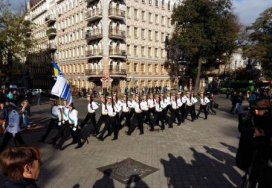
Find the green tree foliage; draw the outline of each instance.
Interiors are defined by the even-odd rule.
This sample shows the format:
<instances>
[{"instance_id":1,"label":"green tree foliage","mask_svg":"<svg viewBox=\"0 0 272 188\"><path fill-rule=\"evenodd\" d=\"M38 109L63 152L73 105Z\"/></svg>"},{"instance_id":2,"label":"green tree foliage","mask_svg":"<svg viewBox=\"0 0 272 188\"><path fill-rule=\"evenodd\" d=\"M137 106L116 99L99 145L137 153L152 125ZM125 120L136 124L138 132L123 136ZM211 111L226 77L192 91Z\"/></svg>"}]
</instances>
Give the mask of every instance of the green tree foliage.
<instances>
[{"instance_id":1,"label":"green tree foliage","mask_svg":"<svg viewBox=\"0 0 272 188\"><path fill-rule=\"evenodd\" d=\"M246 31L244 35L244 40L240 43L243 45L244 49L244 56L248 57L253 58L258 61L261 65L263 70L263 75L264 75L266 79L272 79L272 7L267 9L262 13L261 12L260 17L256 19L256 20L250 27L246 28Z\"/></svg>"},{"instance_id":2,"label":"green tree foliage","mask_svg":"<svg viewBox=\"0 0 272 188\"><path fill-rule=\"evenodd\" d=\"M230 54L237 47L235 42L237 39L240 26L238 23L237 18L232 12L232 5L231 0L185 0L174 9L172 16L172 23L175 24L175 30L170 42L171 46L178 44L183 51L185 51L187 59L196 66L198 61L198 71L197 73L195 89L198 89L199 79L201 72L201 64L204 60L208 63L212 63L216 62L216 59L222 57L224 53Z\"/></svg>"},{"instance_id":3,"label":"green tree foliage","mask_svg":"<svg viewBox=\"0 0 272 188\"><path fill-rule=\"evenodd\" d=\"M10 7L12 6L3 0L0 0L0 60L1 78L2 84L8 83L10 79L12 74L17 70L14 68L14 64L19 62L23 57L25 57L32 45L32 40L30 40L29 35L32 25L30 21L25 20L25 15L22 8L15 11Z\"/></svg>"}]
</instances>

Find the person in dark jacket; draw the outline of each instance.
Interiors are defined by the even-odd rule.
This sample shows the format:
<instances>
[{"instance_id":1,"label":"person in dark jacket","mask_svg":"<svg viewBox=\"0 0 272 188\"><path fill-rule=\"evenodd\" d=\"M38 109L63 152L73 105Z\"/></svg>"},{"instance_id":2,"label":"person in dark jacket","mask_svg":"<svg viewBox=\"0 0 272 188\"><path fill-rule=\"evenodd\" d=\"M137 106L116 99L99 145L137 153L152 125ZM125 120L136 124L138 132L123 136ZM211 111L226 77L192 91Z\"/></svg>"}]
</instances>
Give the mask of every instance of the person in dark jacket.
<instances>
[{"instance_id":1,"label":"person in dark jacket","mask_svg":"<svg viewBox=\"0 0 272 188\"><path fill-rule=\"evenodd\" d=\"M10 179L3 184L3 188L38 188L37 184L34 182L39 179L40 169L41 154L38 148L37 148L33 146L28 146L24 145L26 146L21 146L13 147L9 148L2 152L0 158L0 162L4 175L8 177Z\"/></svg>"},{"instance_id":2,"label":"person in dark jacket","mask_svg":"<svg viewBox=\"0 0 272 188\"><path fill-rule=\"evenodd\" d=\"M232 109L231 107L230 113L233 113L234 110L237 102L238 96L237 92L236 91L232 91L234 92L232 93L230 98L232 105Z\"/></svg>"}]
</instances>

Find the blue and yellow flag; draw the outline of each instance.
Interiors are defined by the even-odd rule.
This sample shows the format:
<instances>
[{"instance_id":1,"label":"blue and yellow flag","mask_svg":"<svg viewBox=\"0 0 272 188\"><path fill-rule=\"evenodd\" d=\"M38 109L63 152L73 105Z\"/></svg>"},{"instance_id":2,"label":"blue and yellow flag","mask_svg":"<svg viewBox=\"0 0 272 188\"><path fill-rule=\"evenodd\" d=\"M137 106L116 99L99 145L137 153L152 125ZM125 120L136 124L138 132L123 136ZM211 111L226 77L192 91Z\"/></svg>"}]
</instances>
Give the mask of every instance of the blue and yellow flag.
<instances>
[{"instance_id":1,"label":"blue and yellow flag","mask_svg":"<svg viewBox=\"0 0 272 188\"><path fill-rule=\"evenodd\" d=\"M52 60L54 72L54 76L57 76L55 77L62 75L63 75L63 74L57 64L54 60Z\"/></svg>"}]
</instances>

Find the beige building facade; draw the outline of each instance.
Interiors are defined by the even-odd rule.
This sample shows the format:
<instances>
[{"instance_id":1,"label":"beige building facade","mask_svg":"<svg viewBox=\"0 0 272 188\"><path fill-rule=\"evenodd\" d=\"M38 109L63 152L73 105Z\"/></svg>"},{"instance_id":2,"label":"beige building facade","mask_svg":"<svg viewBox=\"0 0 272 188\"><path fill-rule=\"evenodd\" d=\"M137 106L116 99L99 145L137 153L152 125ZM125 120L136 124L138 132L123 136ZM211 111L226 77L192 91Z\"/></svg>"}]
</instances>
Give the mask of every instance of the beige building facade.
<instances>
[{"instance_id":1,"label":"beige building facade","mask_svg":"<svg viewBox=\"0 0 272 188\"><path fill-rule=\"evenodd\" d=\"M35 25L31 37L37 40L37 44L32 50L37 51L44 49L50 49L55 59L65 76L68 82L78 88L91 88L95 86L104 87L117 87L123 91L125 87L140 87L171 86L170 79L168 70L163 66L167 56L165 49L165 40L166 36L170 36L173 29L171 22L171 15L176 2L172 0L41 0L28 3L28 12L27 19L33 21ZM108 78L104 82L102 77Z\"/></svg>"}]
</instances>

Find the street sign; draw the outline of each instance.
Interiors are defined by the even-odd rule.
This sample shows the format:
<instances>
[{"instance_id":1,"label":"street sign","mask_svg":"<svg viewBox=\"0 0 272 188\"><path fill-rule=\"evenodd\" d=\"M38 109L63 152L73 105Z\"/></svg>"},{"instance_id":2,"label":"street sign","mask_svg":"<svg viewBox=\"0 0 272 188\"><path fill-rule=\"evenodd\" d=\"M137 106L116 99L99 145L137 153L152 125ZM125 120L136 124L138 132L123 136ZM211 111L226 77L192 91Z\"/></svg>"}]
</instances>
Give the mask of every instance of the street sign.
<instances>
[{"instance_id":1,"label":"street sign","mask_svg":"<svg viewBox=\"0 0 272 188\"><path fill-rule=\"evenodd\" d=\"M103 75L102 78L103 81L106 81L107 79L107 77Z\"/></svg>"}]
</instances>

